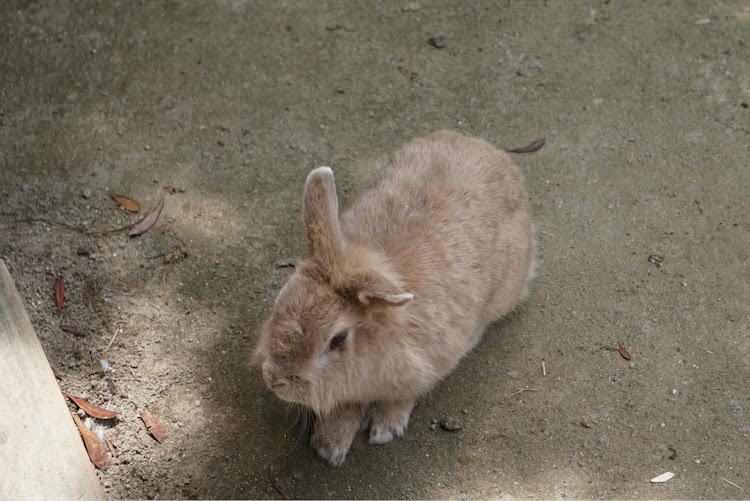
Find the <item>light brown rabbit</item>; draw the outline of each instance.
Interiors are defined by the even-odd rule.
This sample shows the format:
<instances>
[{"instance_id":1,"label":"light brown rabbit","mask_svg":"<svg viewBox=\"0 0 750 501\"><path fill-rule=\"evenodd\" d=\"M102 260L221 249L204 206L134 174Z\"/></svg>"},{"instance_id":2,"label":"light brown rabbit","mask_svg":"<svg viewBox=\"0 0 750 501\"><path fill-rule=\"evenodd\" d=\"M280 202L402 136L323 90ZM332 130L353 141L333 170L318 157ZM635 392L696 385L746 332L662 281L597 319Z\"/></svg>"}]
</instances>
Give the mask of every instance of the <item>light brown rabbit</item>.
<instances>
[{"instance_id":1,"label":"light brown rabbit","mask_svg":"<svg viewBox=\"0 0 750 501\"><path fill-rule=\"evenodd\" d=\"M533 270L533 236L523 177L507 155L483 141L443 130L403 146L369 182L339 219L333 172L329 167L316 168L307 178L302 201L310 258L301 262L280 292L263 328L254 355L254 363L261 367L266 384L279 398L309 407L317 417L311 441L318 454L334 465L341 465L357 432L369 429L369 443L384 443L403 435L416 398L430 390L479 340L485 326L509 312L525 296Z\"/></svg>"}]
</instances>

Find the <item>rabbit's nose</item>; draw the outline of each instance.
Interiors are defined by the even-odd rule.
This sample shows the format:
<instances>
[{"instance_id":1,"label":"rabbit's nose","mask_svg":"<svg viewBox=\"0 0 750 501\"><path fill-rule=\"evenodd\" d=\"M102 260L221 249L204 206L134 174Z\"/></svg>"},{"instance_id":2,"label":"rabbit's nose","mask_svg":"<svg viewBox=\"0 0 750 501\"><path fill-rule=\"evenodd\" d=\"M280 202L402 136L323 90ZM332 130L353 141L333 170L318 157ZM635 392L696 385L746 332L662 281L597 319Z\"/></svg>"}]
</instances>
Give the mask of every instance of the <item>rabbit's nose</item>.
<instances>
[{"instance_id":1,"label":"rabbit's nose","mask_svg":"<svg viewBox=\"0 0 750 501\"><path fill-rule=\"evenodd\" d=\"M286 383L284 382L279 370L270 362L266 361L263 365L263 373L264 379L268 387L273 390L283 387Z\"/></svg>"},{"instance_id":2,"label":"rabbit's nose","mask_svg":"<svg viewBox=\"0 0 750 501\"><path fill-rule=\"evenodd\" d=\"M270 388L278 381L278 377L272 369L272 367L266 362L263 366L263 376L265 381Z\"/></svg>"}]
</instances>

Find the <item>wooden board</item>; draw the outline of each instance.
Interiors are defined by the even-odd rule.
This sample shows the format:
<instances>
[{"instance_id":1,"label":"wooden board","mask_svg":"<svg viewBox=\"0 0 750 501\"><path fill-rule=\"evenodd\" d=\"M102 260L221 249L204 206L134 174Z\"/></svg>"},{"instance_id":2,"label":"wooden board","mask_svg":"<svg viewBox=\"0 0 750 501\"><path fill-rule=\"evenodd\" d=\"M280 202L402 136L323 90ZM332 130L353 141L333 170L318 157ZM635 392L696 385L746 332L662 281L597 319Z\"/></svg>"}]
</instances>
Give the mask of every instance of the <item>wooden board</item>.
<instances>
[{"instance_id":1,"label":"wooden board","mask_svg":"<svg viewBox=\"0 0 750 501\"><path fill-rule=\"evenodd\" d=\"M43 499L104 499L103 491L54 375L4 262L0 259L0 500Z\"/></svg>"}]
</instances>

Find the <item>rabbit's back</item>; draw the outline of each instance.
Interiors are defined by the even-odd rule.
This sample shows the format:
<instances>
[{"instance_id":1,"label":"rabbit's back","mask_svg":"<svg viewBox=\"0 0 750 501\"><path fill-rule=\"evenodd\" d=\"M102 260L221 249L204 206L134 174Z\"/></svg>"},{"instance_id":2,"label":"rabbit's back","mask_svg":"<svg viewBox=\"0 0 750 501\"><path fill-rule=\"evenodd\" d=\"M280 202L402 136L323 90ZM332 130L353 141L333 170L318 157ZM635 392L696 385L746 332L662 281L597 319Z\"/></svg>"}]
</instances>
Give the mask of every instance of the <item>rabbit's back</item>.
<instances>
[{"instance_id":1,"label":"rabbit's back","mask_svg":"<svg viewBox=\"0 0 750 501\"><path fill-rule=\"evenodd\" d=\"M425 323L431 319L451 330L470 334L472 329L480 328L511 310L525 295L533 260L533 237L523 176L507 155L483 140L470 138L448 131L441 131L407 144L393 156L387 165L367 184L342 217L342 232L352 244L382 249L404 280L405 287L415 293L415 307L421 302Z\"/></svg>"}]
</instances>

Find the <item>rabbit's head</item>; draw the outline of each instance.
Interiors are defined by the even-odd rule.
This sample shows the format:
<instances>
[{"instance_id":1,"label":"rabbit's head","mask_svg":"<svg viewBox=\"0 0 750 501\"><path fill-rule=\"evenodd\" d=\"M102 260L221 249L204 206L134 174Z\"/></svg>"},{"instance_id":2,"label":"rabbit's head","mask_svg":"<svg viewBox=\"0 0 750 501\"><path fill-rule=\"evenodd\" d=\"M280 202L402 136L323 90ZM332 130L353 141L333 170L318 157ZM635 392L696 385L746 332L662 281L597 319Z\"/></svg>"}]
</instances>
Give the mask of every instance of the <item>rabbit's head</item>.
<instances>
[{"instance_id":1,"label":"rabbit's head","mask_svg":"<svg viewBox=\"0 0 750 501\"><path fill-rule=\"evenodd\" d=\"M329 167L321 167L312 171L307 179L303 199L303 215L307 236L310 258L297 264L295 272L278 294L270 316L263 326L253 360L262 370L265 383L281 399L302 404L321 414L330 411L339 403L366 401L392 396L400 385L393 375L398 373L399 356L394 353L400 344L399 337L407 321L405 305L413 298L412 294L403 290L401 280L385 256L378 250L349 245L341 231L333 174Z\"/></svg>"}]
</instances>

